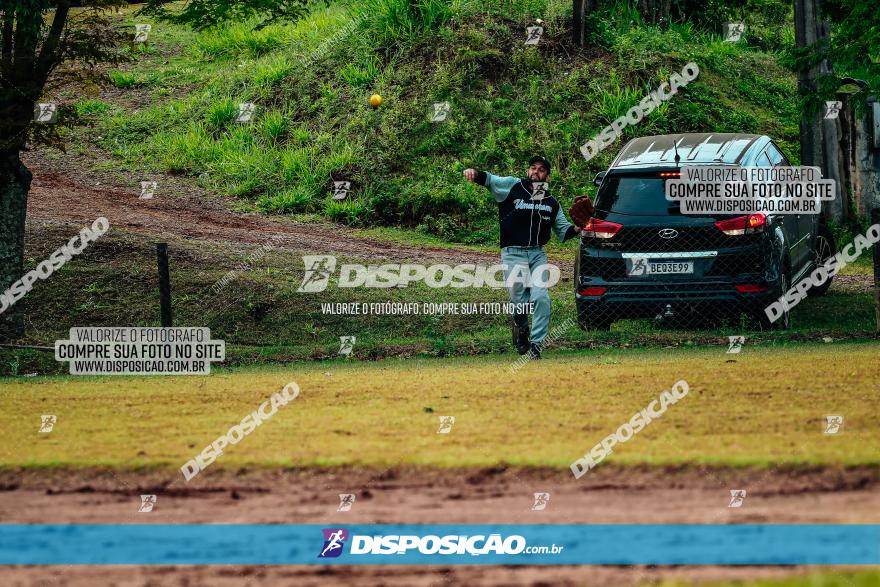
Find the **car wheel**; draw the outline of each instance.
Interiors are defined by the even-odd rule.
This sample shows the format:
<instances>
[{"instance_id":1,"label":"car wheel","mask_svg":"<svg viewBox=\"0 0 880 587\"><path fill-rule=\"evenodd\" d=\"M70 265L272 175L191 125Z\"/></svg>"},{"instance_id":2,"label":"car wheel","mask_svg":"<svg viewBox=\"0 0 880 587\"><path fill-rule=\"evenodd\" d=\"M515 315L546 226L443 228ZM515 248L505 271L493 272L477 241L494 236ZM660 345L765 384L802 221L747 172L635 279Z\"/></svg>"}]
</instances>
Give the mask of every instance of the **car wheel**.
<instances>
[{"instance_id":1,"label":"car wheel","mask_svg":"<svg viewBox=\"0 0 880 587\"><path fill-rule=\"evenodd\" d=\"M819 226L816 242L816 246L815 251L817 266L821 266L830 258L836 254L836 244L829 228L824 223ZM820 296L825 294L830 289L833 278L829 277L821 286L814 286L807 291L809 296Z\"/></svg>"}]
</instances>

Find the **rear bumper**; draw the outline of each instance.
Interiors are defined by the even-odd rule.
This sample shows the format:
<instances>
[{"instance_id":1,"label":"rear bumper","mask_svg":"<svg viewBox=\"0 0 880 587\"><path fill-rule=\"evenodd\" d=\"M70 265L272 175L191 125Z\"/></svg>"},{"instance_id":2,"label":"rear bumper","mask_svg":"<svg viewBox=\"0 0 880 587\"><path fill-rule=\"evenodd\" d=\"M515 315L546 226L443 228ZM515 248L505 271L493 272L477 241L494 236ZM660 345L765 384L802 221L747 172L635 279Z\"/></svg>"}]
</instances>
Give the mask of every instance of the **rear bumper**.
<instances>
[{"instance_id":1,"label":"rear bumper","mask_svg":"<svg viewBox=\"0 0 880 587\"><path fill-rule=\"evenodd\" d=\"M689 281L628 283L604 282L600 281L591 282L590 288L605 288L601 295L584 295L576 292L576 301L579 316L596 316L614 319L643 318L655 318L659 316L682 316L711 317L716 315L743 312L752 314L760 312L776 299L772 285L764 283L766 291L751 293L742 293L735 288L737 284L756 283L756 281Z\"/></svg>"},{"instance_id":2,"label":"rear bumper","mask_svg":"<svg viewBox=\"0 0 880 587\"><path fill-rule=\"evenodd\" d=\"M576 298L579 316L596 317L603 319L652 318L662 315L709 317L719 314L742 313L758 314L778 297L780 275L778 259L769 235L761 234L737 242L737 246L727 246L686 251L663 251L617 250L595 243L581 242ZM639 259L650 262L670 261L689 263L692 272L679 274L637 274L637 267L644 264ZM738 291L737 286L751 286L750 292ZM756 287L765 291L753 291Z\"/></svg>"}]
</instances>

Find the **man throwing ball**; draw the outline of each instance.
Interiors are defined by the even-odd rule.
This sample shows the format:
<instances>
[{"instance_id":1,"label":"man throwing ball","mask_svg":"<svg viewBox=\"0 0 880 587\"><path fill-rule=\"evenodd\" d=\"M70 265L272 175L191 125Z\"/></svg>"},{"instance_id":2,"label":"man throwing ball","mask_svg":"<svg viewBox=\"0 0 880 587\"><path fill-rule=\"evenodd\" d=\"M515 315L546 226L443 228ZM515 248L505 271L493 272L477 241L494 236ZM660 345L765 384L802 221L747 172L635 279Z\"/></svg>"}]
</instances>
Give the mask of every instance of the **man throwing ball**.
<instances>
[{"instance_id":1,"label":"man throwing ball","mask_svg":"<svg viewBox=\"0 0 880 587\"><path fill-rule=\"evenodd\" d=\"M580 233L580 228L569 223L557 200L551 195L548 186L551 167L549 161L540 155L530 159L526 178L496 176L486 171L467 169L463 172L466 179L489 189L497 201L499 213L501 258L511 302L516 304L533 303L531 333L529 329L528 315L524 313L513 315L513 342L520 354L529 353L532 358L538 359L548 332L551 310L550 298L546 286L542 287L533 279L526 282L510 279L511 275L534 275L537 268L549 263L542 246L548 242L552 230L562 243Z\"/></svg>"}]
</instances>

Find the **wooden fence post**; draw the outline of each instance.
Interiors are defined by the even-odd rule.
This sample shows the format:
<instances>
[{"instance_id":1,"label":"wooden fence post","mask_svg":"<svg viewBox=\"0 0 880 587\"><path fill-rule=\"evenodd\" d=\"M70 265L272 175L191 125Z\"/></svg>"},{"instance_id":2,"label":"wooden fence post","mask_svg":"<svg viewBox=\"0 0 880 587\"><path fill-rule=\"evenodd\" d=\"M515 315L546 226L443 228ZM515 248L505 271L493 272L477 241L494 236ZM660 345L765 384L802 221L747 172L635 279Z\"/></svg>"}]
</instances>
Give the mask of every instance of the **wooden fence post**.
<instances>
[{"instance_id":1,"label":"wooden fence post","mask_svg":"<svg viewBox=\"0 0 880 587\"><path fill-rule=\"evenodd\" d=\"M166 243L157 243L157 254L159 285L160 302L161 312L161 322L163 327L172 327L172 322L171 291L170 284L170 277L168 257L168 248Z\"/></svg>"}]
</instances>

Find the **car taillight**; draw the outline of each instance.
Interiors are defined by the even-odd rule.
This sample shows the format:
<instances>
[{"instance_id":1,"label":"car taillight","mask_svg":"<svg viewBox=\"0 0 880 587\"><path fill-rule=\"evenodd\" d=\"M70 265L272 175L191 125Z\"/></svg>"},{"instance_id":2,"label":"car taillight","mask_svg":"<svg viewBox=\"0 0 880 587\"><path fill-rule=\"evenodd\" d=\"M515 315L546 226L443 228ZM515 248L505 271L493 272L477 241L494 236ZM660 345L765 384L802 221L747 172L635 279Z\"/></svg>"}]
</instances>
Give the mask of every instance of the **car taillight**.
<instances>
[{"instance_id":1,"label":"car taillight","mask_svg":"<svg viewBox=\"0 0 880 587\"><path fill-rule=\"evenodd\" d=\"M755 284L739 284L735 285L735 289L740 293L757 293L769 291L767 287Z\"/></svg>"},{"instance_id":2,"label":"car taillight","mask_svg":"<svg viewBox=\"0 0 880 587\"><path fill-rule=\"evenodd\" d=\"M583 229L582 234L587 237L600 238L604 238L605 239L613 237L623 226L617 223L605 221L594 218L590 218Z\"/></svg>"},{"instance_id":3,"label":"car taillight","mask_svg":"<svg viewBox=\"0 0 880 587\"><path fill-rule=\"evenodd\" d=\"M605 294L608 288L602 287L597 287L588 287L577 292L579 295L596 297L601 296Z\"/></svg>"},{"instance_id":4,"label":"car taillight","mask_svg":"<svg viewBox=\"0 0 880 587\"><path fill-rule=\"evenodd\" d=\"M746 216L742 216L731 219L715 222L715 226L725 234L732 236L755 233L763 231L766 224L766 216L761 213L757 213Z\"/></svg>"}]
</instances>

